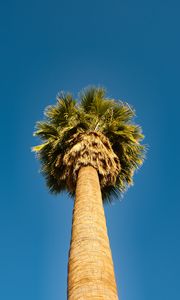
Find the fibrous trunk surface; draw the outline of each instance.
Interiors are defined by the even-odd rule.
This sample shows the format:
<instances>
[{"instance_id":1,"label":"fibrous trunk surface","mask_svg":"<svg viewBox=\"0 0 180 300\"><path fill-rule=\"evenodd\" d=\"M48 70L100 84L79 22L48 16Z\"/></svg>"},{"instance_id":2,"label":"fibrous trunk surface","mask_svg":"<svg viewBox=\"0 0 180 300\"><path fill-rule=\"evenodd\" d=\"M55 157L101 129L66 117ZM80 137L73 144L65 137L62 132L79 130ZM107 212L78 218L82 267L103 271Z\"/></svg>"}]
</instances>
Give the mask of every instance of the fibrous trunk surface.
<instances>
[{"instance_id":1,"label":"fibrous trunk surface","mask_svg":"<svg viewBox=\"0 0 180 300\"><path fill-rule=\"evenodd\" d=\"M68 300L79 300L98 299L117 300L118 298L113 264L107 231L99 181L98 174L96 170L91 166L81 168L78 174L75 203L74 206L71 243L69 255L68 274Z\"/></svg>"}]
</instances>

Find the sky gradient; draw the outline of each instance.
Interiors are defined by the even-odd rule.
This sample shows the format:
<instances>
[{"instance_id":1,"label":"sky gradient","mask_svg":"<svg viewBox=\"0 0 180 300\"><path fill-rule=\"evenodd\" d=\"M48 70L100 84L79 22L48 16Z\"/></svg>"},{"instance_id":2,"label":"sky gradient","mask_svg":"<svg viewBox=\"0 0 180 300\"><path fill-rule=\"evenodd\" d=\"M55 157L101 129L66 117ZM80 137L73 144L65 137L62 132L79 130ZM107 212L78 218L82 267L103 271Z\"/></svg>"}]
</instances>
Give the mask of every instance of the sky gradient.
<instances>
[{"instance_id":1,"label":"sky gradient","mask_svg":"<svg viewBox=\"0 0 180 300\"><path fill-rule=\"evenodd\" d=\"M1 41L0 45L1 127L1 143L0 238L0 300L53 300L66 299L68 251L70 240L73 201L64 194L54 197L47 192L44 180L38 172L39 164L30 148L39 142L32 135L36 121L43 119L43 109L50 104L54 104L57 93L62 90L72 92L76 98L81 89L89 85L100 85L106 87L108 96L126 101L135 108L137 116L134 120L140 124L146 137L144 143L148 144L147 158L143 166L135 175L135 184L124 196L122 200L105 207L109 235L113 256L120 300L180 300L179 280L180 276L180 243L179 230L180 226L179 167L179 127L180 93L179 89L180 51L179 29L180 25L178 1L117 1L113 0L69 1L23 0L11 1L1 1L0 18L0 31Z\"/></svg>"}]
</instances>

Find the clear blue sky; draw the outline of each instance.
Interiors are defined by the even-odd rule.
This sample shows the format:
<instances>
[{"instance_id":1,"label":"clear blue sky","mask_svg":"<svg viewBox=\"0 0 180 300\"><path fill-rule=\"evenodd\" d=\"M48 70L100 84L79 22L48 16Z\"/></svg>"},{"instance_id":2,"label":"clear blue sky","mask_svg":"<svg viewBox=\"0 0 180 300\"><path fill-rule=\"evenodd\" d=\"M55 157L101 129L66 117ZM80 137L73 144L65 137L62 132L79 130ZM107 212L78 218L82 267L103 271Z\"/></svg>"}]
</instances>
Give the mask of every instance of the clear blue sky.
<instances>
[{"instance_id":1,"label":"clear blue sky","mask_svg":"<svg viewBox=\"0 0 180 300\"><path fill-rule=\"evenodd\" d=\"M131 1L99 0L83 1L47 0L16 1L2 0L0 12L0 70L1 102L1 143L0 236L0 300L53 300L66 299L67 258L70 239L72 209L73 203L65 194L55 197L48 193L42 176L38 173L39 165L30 151L30 147L38 142L32 136L35 121L42 119L44 107L55 102L55 96L59 90L72 91L76 97L79 90L91 84L106 86L109 96L128 101L137 111L136 122L141 124L146 137L145 141L149 146L148 157L144 165L135 177L135 185L125 195L123 200L105 208L110 239L113 255L120 298L124 300L180 300L180 245L179 230L180 226L179 167L179 136L180 84L179 80L180 60L180 45L179 34L180 22L178 1Z\"/></svg>"}]
</instances>

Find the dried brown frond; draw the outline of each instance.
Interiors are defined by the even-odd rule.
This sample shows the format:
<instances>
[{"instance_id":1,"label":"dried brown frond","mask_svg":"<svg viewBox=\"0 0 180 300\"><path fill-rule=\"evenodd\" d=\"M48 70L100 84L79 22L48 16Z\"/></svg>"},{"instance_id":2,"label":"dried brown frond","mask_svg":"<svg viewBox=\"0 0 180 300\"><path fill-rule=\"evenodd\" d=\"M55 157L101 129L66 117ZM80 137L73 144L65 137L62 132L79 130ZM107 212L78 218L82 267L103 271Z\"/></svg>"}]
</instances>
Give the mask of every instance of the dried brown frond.
<instances>
[{"instance_id":1,"label":"dried brown frond","mask_svg":"<svg viewBox=\"0 0 180 300\"><path fill-rule=\"evenodd\" d=\"M91 166L95 168L98 172L100 181L101 188L109 186L114 186L116 182L116 178L120 171L120 164L119 160L117 156L114 152L109 141L103 134L99 132L82 132L74 134L72 138L67 141L65 156L61 157L57 157L55 168L59 168L63 169L61 180L65 180L67 184L69 190L74 193L76 185L76 181L79 169L84 166Z\"/></svg>"}]
</instances>

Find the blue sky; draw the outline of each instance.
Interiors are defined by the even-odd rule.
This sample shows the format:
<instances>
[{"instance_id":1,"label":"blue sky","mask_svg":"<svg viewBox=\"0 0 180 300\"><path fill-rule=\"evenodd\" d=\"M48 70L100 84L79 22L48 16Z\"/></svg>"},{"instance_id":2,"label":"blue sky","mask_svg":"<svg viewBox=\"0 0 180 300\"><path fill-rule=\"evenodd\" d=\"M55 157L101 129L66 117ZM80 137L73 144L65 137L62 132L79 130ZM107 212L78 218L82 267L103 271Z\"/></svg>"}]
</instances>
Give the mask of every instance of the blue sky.
<instances>
[{"instance_id":1,"label":"blue sky","mask_svg":"<svg viewBox=\"0 0 180 300\"><path fill-rule=\"evenodd\" d=\"M180 67L179 14L180 6L177 1L119 1L111 0L41 1L10 1L1 1L0 18L0 27L1 39L0 48L1 124L1 143L0 238L0 298L4 300L50 300L66 299L67 262L70 237L73 202L65 194L55 197L48 193L42 176L38 173L39 165L29 148L38 142L32 137L35 121L42 119L45 106L53 103L59 90L72 91L76 97L80 89L92 84L106 86L109 96L126 101L136 109L137 115L135 121L141 125L146 136L145 143L149 144L149 149L146 162L135 176L135 184L125 195L123 200L105 208L110 241L113 255L120 298L128 300L159 300L180 299L179 279L180 275L180 246L179 231L180 225L179 180L179 126L178 122L180 106L179 101L179 71Z\"/></svg>"}]
</instances>

